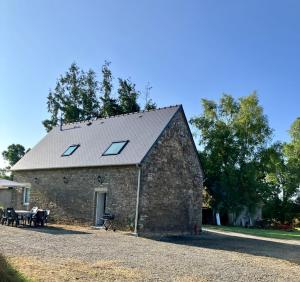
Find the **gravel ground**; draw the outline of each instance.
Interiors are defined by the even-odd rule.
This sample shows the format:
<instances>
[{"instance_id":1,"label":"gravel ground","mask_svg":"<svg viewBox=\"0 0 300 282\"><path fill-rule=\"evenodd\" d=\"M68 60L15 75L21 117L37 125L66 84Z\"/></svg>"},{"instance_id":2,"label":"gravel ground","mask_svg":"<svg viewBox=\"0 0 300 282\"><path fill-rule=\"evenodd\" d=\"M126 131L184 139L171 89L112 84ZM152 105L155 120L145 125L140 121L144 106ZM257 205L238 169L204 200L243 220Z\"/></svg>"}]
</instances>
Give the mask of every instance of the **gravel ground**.
<instances>
[{"instance_id":1,"label":"gravel ground","mask_svg":"<svg viewBox=\"0 0 300 282\"><path fill-rule=\"evenodd\" d=\"M232 236L205 231L199 238L187 237L168 237L156 239L137 238L122 232L108 232L81 227L61 226L50 226L46 228L20 228L0 226L0 234L1 238L0 251L21 271L38 281L179 281L295 281L300 282L300 245L294 245L290 242L259 239Z\"/></svg>"}]
</instances>

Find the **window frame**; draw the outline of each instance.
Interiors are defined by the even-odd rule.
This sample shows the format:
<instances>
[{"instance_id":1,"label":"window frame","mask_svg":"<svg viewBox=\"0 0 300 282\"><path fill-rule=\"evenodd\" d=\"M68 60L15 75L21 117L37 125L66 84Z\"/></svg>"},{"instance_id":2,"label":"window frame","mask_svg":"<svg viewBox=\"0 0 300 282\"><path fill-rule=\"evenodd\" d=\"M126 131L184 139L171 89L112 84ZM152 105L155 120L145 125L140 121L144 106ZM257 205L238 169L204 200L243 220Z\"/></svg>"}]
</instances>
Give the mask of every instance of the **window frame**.
<instances>
[{"instance_id":1,"label":"window frame","mask_svg":"<svg viewBox=\"0 0 300 282\"><path fill-rule=\"evenodd\" d=\"M129 140L120 140L122 141L117 141L111 142L111 143L102 154L102 156L109 156L118 155L122 152L129 142ZM122 147L118 152L119 153L106 153L113 144L117 144L115 143L124 143Z\"/></svg>"},{"instance_id":2,"label":"window frame","mask_svg":"<svg viewBox=\"0 0 300 282\"><path fill-rule=\"evenodd\" d=\"M23 187L23 204L24 206L28 206L30 203L30 188L28 187Z\"/></svg>"},{"instance_id":3,"label":"window frame","mask_svg":"<svg viewBox=\"0 0 300 282\"><path fill-rule=\"evenodd\" d=\"M62 157L66 157L70 156L75 153L75 152L80 146L80 144L74 144L72 145L71 145L65 150L61 156ZM74 149L70 154L66 154L66 153L71 147L75 147Z\"/></svg>"}]
</instances>

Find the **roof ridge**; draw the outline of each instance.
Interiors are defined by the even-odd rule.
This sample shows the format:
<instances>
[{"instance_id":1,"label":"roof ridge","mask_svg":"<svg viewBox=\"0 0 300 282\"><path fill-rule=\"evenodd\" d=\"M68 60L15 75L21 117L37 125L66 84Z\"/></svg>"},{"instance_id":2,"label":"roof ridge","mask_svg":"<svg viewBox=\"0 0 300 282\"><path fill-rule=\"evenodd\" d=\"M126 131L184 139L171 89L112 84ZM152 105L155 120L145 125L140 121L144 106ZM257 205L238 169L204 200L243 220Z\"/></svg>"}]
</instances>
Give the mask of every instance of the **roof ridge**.
<instances>
[{"instance_id":1,"label":"roof ridge","mask_svg":"<svg viewBox=\"0 0 300 282\"><path fill-rule=\"evenodd\" d=\"M106 117L93 118L89 119L72 122L64 123L61 125L64 126L69 125L78 124L91 121L104 120L112 118L115 118L123 116L127 116L135 114L139 114L147 112L152 112L166 109L178 107L182 106L182 104L175 104L177 105L172 105L158 108L149 110L144 110L136 112L127 113L123 114L118 114ZM57 127L61 126L59 125L55 126Z\"/></svg>"}]
</instances>

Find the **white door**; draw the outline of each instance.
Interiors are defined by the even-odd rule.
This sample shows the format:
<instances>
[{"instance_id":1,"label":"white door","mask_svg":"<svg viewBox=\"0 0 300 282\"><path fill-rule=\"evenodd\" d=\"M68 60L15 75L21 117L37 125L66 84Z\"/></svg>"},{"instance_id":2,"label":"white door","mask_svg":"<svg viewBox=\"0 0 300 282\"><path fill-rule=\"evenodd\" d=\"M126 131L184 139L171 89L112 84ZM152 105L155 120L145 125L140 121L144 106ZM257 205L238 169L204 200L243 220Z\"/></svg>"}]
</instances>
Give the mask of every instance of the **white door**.
<instances>
[{"instance_id":1,"label":"white door","mask_svg":"<svg viewBox=\"0 0 300 282\"><path fill-rule=\"evenodd\" d=\"M95 225L98 226L102 226L103 224L103 220L101 219L103 216L105 211L106 193L100 192L96 192L96 217L95 215L96 220Z\"/></svg>"}]
</instances>

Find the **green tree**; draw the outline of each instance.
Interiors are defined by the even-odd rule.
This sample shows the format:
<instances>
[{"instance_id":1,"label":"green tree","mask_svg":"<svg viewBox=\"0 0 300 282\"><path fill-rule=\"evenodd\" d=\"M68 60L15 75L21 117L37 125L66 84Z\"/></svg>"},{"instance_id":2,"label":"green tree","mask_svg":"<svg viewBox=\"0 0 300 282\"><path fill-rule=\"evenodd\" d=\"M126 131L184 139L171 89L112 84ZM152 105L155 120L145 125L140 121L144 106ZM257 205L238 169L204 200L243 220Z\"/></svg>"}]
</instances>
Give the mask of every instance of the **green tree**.
<instances>
[{"instance_id":1,"label":"green tree","mask_svg":"<svg viewBox=\"0 0 300 282\"><path fill-rule=\"evenodd\" d=\"M133 83L128 79L123 79L119 78L118 98L120 107L122 113L126 114L127 113L137 112L140 111L140 107L137 101L138 97L139 97L139 93L135 88L135 84Z\"/></svg>"},{"instance_id":2,"label":"green tree","mask_svg":"<svg viewBox=\"0 0 300 282\"><path fill-rule=\"evenodd\" d=\"M49 114L50 112L51 117L42 123L49 132L53 127L57 125L62 116L64 122L73 122L99 116L99 110L100 111L98 99L98 83L94 71L90 70L86 73L79 68L74 62L65 74L59 78L54 89L49 92L47 104Z\"/></svg>"},{"instance_id":3,"label":"green tree","mask_svg":"<svg viewBox=\"0 0 300 282\"><path fill-rule=\"evenodd\" d=\"M203 114L190 120L192 124L199 130L200 138L200 145L201 149L200 154L206 176L205 185L209 194L212 199L211 204L215 210L237 213L242 209L247 206L251 212L262 201L267 189L261 174L262 161L260 157L262 152L267 148L267 143L270 139L272 131L269 126L267 118L263 113L263 108L259 105L259 101L256 92L250 95L236 100L231 96L224 94L218 103L206 99L202 99Z\"/></svg>"},{"instance_id":4,"label":"green tree","mask_svg":"<svg viewBox=\"0 0 300 282\"><path fill-rule=\"evenodd\" d=\"M61 118L64 123L73 122L101 117L107 117L120 114L139 111L140 107L137 101L139 93L135 88L135 84L128 80L118 79L119 84L118 89L118 99L115 99L112 94L113 84L113 77L110 68L110 62L106 61L101 68L102 78L101 82L98 81L95 72L92 70L85 72L78 67L74 62L65 74L60 76L54 88L50 90L47 99L47 107L50 117L42 122L47 131L58 125ZM152 102L147 105L148 109L156 107L156 104Z\"/></svg>"},{"instance_id":5,"label":"green tree","mask_svg":"<svg viewBox=\"0 0 300 282\"><path fill-rule=\"evenodd\" d=\"M152 99L149 99L146 103L144 109L148 111L151 110L153 110L157 108L157 104L155 102L154 103Z\"/></svg>"},{"instance_id":6,"label":"green tree","mask_svg":"<svg viewBox=\"0 0 300 282\"><path fill-rule=\"evenodd\" d=\"M98 96L99 87L98 82L96 78L96 73L91 69L85 74L84 78L85 82L85 91L82 92L82 118L85 119L89 119L100 116L100 106Z\"/></svg>"},{"instance_id":7,"label":"green tree","mask_svg":"<svg viewBox=\"0 0 300 282\"><path fill-rule=\"evenodd\" d=\"M297 118L292 124L289 131L290 138L290 142L283 144L283 152L284 168L282 172L283 178L282 176L283 182L281 187L282 189L282 204L283 208L280 210L286 213L281 217L283 221L291 222L296 215L299 214L299 207L297 204L297 194L299 197L300 187L300 118Z\"/></svg>"},{"instance_id":8,"label":"green tree","mask_svg":"<svg viewBox=\"0 0 300 282\"><path fill-rule=\"evenodd\" d=\"M110 69L110 62L106 61L102 67L102 77L103 75L101 86L101 94L102 92L101 101L102 101L101 114L102 117L107 117L119 114L121 113L120 105L119 107L117 100L112 97L112 92L113 86L112 82L113 78L112 73Z\"/></svg>"},{"instance_id":9,"label":"green tree","mask_svg":"<svg viewBox=\"0 0 300 282\"><path fill-rule=\"evenodd\" d=\"M19 144L12 144L8 146L7 150L3 151L2 154L3 158L7 161L8 161L9 165L12 166L18 162L25 154L26 152L24 146L23 146Z\"/></svg>"},{"instance_id":10,"label":"green tree","mask_svg":"<svg viewBox=\"0 0 300 282\"><path fill-rule=\"evenodd\" d=\"M291 142L284 145L284 154L287 160L287 164L289 168L290 173L294 176L293 177L291 181L292 182L292 186L300 186L300 118L298 117L293 123L289 131Z\"/></svg>"},{"instance_id":11,"label":"green tree","mask_svg":"<svg viewBox=\"0 0 300 282\"><path fill-rule=\"evenodd\" d=\"M0 179L4 179L11 180L12 178L10 174L9 176L9 171L6 169L0 169Z\"/></svg>"},{"instance_id":12,"label":"green tree","mask_svg":"<svg viewBox=\"0 0 300 282\"><path fill-rule=\"evenodd\" d=\"M150 97L150 92L152 88L149 83L148 83L145 88L145 98L146 102L144 108L144 110L153 110L157 108L157 104L154 102L153 101Z\"/></svg>"},{"instance_id":13,"label":"green tree","mask_svg":"<svg viewBox=\"0 0 300 282\"><path fill-rule=\"evenodd\" d=\"M273 167L268 172L266 179L267 183L273 186L275 192L266 203L265 208L265 212L266 216L279 221L283 223L288 222L292 222L298 211L296 207L297 205L297 193L299 192L300 184L300 120L299 118L294 121L289 131L291 139L291 142L278 145L277 146L276 156L269 161L269 165Z\"/></svg>"}]
</instances>

